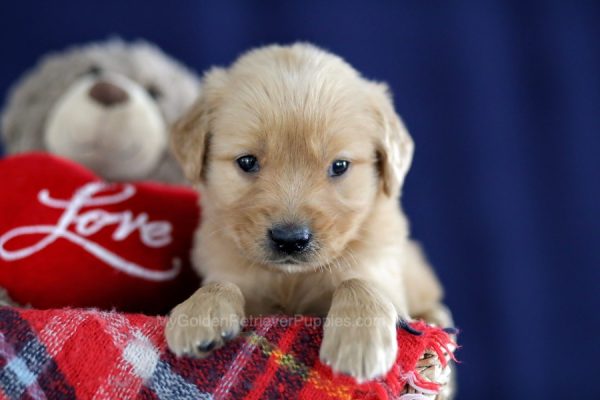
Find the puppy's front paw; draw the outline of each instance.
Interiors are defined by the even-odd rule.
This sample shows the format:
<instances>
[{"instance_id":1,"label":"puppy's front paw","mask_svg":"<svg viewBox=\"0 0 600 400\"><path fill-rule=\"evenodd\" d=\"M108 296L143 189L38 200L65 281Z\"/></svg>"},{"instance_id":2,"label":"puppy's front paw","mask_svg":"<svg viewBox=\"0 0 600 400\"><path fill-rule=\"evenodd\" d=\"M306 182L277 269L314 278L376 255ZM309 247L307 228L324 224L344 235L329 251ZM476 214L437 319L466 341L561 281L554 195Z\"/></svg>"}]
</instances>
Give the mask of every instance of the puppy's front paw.
<instances>
[{"instance_id":1,"label":"puppy's front paw","mask_svg":"<svg viewBox=\"0 0 600 400\"><path fill-rule=\"evenodd\" d=\"M383 298L366 282L356 279L352 279L343 282L336 290L334 294L324 330L324 335L320 351L320 358L322 362L330 366L335 372L347 374L353 376L357 381L362 382L383 376L390 370L396 360L397 352L396 326L397 314L394 306Z\"/></svg>"},{"instance_id":2,"label":"puppy's front paw","mask_svg":"<svg viewBox=\"0 0 600 400\"><path fill-rule=\"evenodd\" d=\"M384 376L392 367L396 359L398 349L397 346L395 322L391 320L370 326L344 326L328 325L325 330L320 352L320 358L322 362L328 365L336 372L352 376L360 383Z\"/></svg>"},{"instance_id":3,"label":"puppy's front paw","mask_svg":"<svg viewBox=\"0 0 600 400\"><path fill-rule=\"evenodd\" d=\"M172 311L165 329L166 338L169 349L177 355L189 355L201 357L206 355L211 351L221 346L227 341L234 338L239 334L244 313L244 301L241 291L236 285L228 283L213 283L199 289L187 300L175 307Z\"/></svg>"}]
</instances>

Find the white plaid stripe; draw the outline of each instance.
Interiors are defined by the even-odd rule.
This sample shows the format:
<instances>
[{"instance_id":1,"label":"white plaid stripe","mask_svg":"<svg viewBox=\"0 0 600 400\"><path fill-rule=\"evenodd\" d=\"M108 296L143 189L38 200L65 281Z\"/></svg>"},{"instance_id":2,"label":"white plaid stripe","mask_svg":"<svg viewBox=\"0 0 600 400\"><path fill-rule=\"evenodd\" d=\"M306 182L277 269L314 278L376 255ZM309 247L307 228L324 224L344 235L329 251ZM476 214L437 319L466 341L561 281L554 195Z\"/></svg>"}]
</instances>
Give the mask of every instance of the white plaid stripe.
<instances>
[{"instance_id":1,"label":"white plaid stripe","mask_svg":"<svg viewBox=\"0 0 600 400\"><path fill-rule=\"evenodd\" d=\"M229 368L227 372L220 381L214 392L214 400L220 400L225 398L237 380L239 375L242 371L251 355L257 346L249 341L246 341L240 350L232 364ZM264 337L267 332L275 325L275 319L268 319L260 328L257 332L258 335Z\"/></svg>"},{"instance_id":2,"label":"white plaid stripe","mask_svg":"<svg viewBox=\"0 0 600 400\"><path fill-rule=\"evenodd\" d=\"M40 341L45 345L47 353L52 357L55 357L62 349L65 343L76 333L79 328L89 317L88 313L82 313L79 311L71 311L69 312L63 312L58 316L52 318L43 328L38 335Z\"/></svg>"},{"instance_id":3,"label":"white plaid stripe","mask_svg":"<svg viewBox=\"0 0 600 400\"><path fill-rule=\"evenodd\" d=\"M136 337L127 344L123 352L123 358L132 365L135 374L144 380L149 379L153 374L160 357L158 350L138 329L132 334Z\"/></svg>"},{"instance_id":4,"label":"white plaid stripe","mask_svg":"<svg viewBox=\"0 0 600 400\"><path fill-rule=\"evenodd\" d=\"M162 325L157 323L145 324L141 330L130 325L129 320L121 314L109 313L94 313L95 317L101 320L107 334L112 338L114 346L120 351L120 355L110 376L106 377L104 385L100 386L94 395L93 399L121 399L134 397L141 388L143 381L152 376L159 360L159 351L154 344L150 341L149 336L157 336L158 331L162 334Z\"/></svg>"}]
</instances>

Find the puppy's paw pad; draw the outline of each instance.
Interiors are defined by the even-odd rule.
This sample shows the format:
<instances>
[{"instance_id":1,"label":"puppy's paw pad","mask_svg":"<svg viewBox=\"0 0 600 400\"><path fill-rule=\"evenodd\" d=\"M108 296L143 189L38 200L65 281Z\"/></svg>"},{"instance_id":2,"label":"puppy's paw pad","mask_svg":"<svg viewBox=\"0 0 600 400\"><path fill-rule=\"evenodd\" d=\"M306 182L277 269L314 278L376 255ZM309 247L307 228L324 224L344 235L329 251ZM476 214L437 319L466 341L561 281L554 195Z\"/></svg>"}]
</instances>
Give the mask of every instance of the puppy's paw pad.
<instances>
[{"instance_id":1,"label":"puppy's paw pad","mask_svg":"<svg viewBox=\"0 0 600 400\"><path fill-rule=\"evenodd\" d=\"M206 342L202 342L196 346L197 350L200 352L209 352L213 350L217 345L218 344L214 341L204 341Z\"/></svg>"}]
</instances>

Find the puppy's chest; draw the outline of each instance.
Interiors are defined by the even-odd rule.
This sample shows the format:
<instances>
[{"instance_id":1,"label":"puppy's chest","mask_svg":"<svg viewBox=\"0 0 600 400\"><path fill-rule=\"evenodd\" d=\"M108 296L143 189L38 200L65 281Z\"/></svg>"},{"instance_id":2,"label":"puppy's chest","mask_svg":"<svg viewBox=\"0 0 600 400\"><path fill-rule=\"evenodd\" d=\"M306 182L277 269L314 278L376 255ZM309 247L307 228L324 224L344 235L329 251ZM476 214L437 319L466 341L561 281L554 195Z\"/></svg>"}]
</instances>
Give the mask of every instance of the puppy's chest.
<instances>
[{"instance_id":1,"label":"puppy's chest","mask_svg":"<svg viewBox=\"0 0 600 400\"><path fill-rule=\"evenodd\" d=\"M331 304L331 301L335 287L327 277L320 277L300 275L294 275L277 277L270 280L256 292L246 294L246 310L249 315L261 315L277 313L289 315L304 314L322 316L326 316Z\"/></svg>"}]
</instances>

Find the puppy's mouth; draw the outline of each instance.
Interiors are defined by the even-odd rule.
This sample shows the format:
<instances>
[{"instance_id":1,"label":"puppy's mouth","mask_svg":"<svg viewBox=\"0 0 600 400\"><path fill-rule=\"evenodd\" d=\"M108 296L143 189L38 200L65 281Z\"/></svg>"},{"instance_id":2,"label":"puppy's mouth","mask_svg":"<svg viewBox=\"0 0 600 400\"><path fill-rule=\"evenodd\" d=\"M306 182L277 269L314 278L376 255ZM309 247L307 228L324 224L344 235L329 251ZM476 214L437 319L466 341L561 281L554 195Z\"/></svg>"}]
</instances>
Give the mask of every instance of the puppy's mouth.
<instances>
[{"instance_id":1,"label":"puppy's mouth","mask_svg":"<svg viewBox=\"0 0 600 400\"><path fill-rule=\"evenodd\" d=\"M305 263L305 261L301 260L291 257L287 257L282 259L272 261L273 264L280 265L284 265L288 264L293 265L297 265Z\"/></svg>"},{"instance_id":2,"label":"puppy's mouth","mask_svg":"<svg viewBox=\"0 0 600 400\"><path fill-rule=\"evenodd\" d=\"M315 269L315 255L312 251L295 255L286 255L274 254L272 253L268 256L266 264L272 269L277 270L282 270L290 272L301 272Z\"/></svg>"},{"instance_id":3,"label":"puppy's mouth","mask_svg":"<svg viewBox=\"0 0 600 400\"><path fill-rule=\"evenodd\" d=\"M285 258L283 259L278 259L265 264L267 268L272 271L288 273L303 273L313 271L317 269L313 264L308 261L300 260L293 258Z\"/></svg>"}]
</instances>

